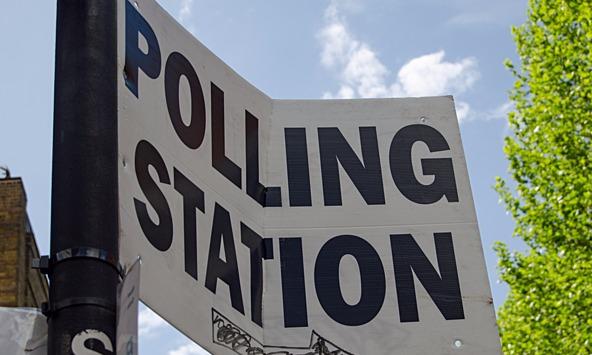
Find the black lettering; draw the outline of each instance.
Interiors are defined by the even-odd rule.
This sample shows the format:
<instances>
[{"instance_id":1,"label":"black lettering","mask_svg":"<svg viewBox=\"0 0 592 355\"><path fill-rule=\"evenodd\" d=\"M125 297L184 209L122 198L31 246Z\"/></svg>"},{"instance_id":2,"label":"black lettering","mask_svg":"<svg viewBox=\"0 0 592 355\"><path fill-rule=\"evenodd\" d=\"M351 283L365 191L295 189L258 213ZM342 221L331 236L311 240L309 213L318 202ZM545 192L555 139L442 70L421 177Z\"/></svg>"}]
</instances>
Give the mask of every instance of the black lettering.
<instances>
[{"instance_id":1,"label":"black lettering","mask_svg":"<svg viewBox=\"0 0 592 355\"><path fill-rule=\"evenodd\" d=\"M249 112L245 110L245 126L246 130L245 134L246 144L246 184L247 194L264 207L281 207L282 203L281 198L281 187L267 187L261 184L259 180L259 152L258 119Z\"/></svg>"},{"instance_id":2,"label":"black lettering","mask_svg":"<svg viewBox=\"0 0 592 355\"><path fill-rule=\"evenodd\" d=\"M400 320L402 322L415 322L419 321L413 273L415 274L446 320L464 319L464 314L452 238L451 233L434 233L434 239L440 275L439 275L414 239L410 234L390 235L392 255L393 259Z\"/></svg>"},{"instance_id":3,"label":"black lettering","mask_svg":"<svg viewBox=\"0 0 592 355\"><path fill-rule=\"evenodd\" d=\"M208 258L205 287L215 294L216 294L217 283L218 279L224 281L229 287L231 298L231 303L234 308L244 315L244 308L241 289L238 266L230 215L230 213L217 203L215 205ZM224 243L225 261L220 258L221 243Z\"/></svg>"},{"instance_id":4,"label":"black lettering","mask_svg":"<svg viewBox=\"0 0 592 355\"><path fill-rule=\"evenodd\" d=\"M347 326L358 326L370 322L378 313L382 307L385 298L386 290L385 276L383 266L378 254L371 244L359 237L352 235L341 235L331 239L324 244L319 253L315 266L315 285L319 302L327 314L335 321ZM340 288L339 271L341 259L346 255L351 255L356 259L360 271L361 281L361 296L359 302L354 305L348 304L344 299Z\"/></svg>"},{"instance_id":5,"label":"black lettering","mask_svg":"<svg viewBox=\"0 0 592 355\"><path fill-rule=\"evenodd\" d=\"M164 161L162 157L153 145L143 139L137 144L135 154L135 170L139 185L145 196L158 215L158 223L155 223L151 220L145 203L135 198L134 203L136 212L142 231L152 246L161 251L165 251L169 249L172 243L173 237L173 225L171 213L167 200L157 184L152 178L149 172L149 167L152 166L156 171L160 183L170 185L171 181Z\"/></svg>"},{"instance_id":6,"label":"black lettering","mask_svg":"<svg viewBox=\"0 0 592 355\"><path fill-rule=\"evenodd\" d=\"M260 326L262 326L262 306L263 284L263 270L262 259L273 259L273 249L272 240L268 238L264 239L246 225L241 222L241 240L243 244L249 248L250 252L251 289L251 320Z\"/></svg>"},{"instance_id":7,"label":"black lettering","mask_svg":"<svg viewBox=\"0 0 592 355\"><path fill-rule=\"evenodd\" d=\"M424 204L431 204L439 201L444 195L449 202L459 202L453 167L452 158L434 158L421 160L424 175L434 175L435 179L431 185L424 185L417 181L413 170L412 159L412 145L419 141L424 142L432 153L451 149L446 140L439 131L429 126L416 124L407 126L398 131L391 143L389 155L391 174L396 186L404 196L415 203Z\"/></svg>"},{"instance_id":8,"label":"black lettering","mask_svg":"<svg viewBox=\"0 0 592 355\"><path fill-rule=\"evenodd\" d=\"M125 70L126 78L125 82L128 89L137 97L139 97L139 87L138 83L139 75L139 67L150 78L155 79L159 76L161 67L161 57L159 45L156 36L154 32L148 23L130 2L126 1L126 27ZM143 36L149 46L146 54L139 48L139 35Z\"/></svg>"},{"instance_id":9,"label":"black lettering","mask_svg":"<svg viewBox=\"0 0 592 355\"><path fill-rule=\"evenodd\" d=\"M284 325L286 328L297 327L308 327L306 296L305 282L303 261L302 242L302 238L280 238L280 255L284 317Z\"/></svg>"},{"instance_id":10,"label":"black lettering","mask_svg":"<svg viewBox=\"0 0 592 355\"><path fill-rule=\"evenodd\" d=\"M310 206L312 205L307 145L306 132L306 128L284 128L288 180L290 206Z\"/></svg>"},{"instance_id":11,"label":"black lettering","mask_svg":"<svg viewBox=\"0 0 592 355\"><path fill-rule=\"evenodd\" d=\"M204 98L202 88L197 74L189 61L181 54L177 52L172 52L168 58L165 67L165 93L167 108L171 122L178 136L185 145L191 149L197 149L202 143L205 135L206 121L206 115ZM188 81L190 89L191 107L191 120L189 125L185 125L182 119L179 100L179 88L181 76L185 76Z\"/></svg>"},{"instance_id":12,"label":"black lettering","mask_svg":"<svg viewBox=\"0 0 592 355\"><path fill-rule=\"evenodd\" d=\"M320 154L324 199L326 206L337 206L342 205L341 188L339 175L338 160L368 205L373 205L385 204L385 199L376 131L375 127L359 127L362 153L364 163L361 162L338 128L334 127L318 128Z\"/></svg>"},{"instance_id":13,"label":"black lettering","mask_svg":"<svg viewBox=\"0 0 592 355\"><path fill-rule=\"evenodd\" d=\"M240 189L242 185L241 173L241 169L225 155L224 111L224 92L219 88L215 84L211 83L211 111L212 147L212 166Z\"/></svg>"},{"instance_id":14,"label":"black lettering","mask_svg":"<svg viewBox=\"0 0 592 355\"><path fill-rule=\"evenodd\" d=\"M174 187L183 197L183 207L184 213L183 217L184 231L184 251L185 271L196 280L198 279L198 270L197 255L198 251L197 238L197 222L196 209L198 209L203 213L205 212L204 205L204 192L180 172L174 168Z\"/></svg>"}]
</instances>

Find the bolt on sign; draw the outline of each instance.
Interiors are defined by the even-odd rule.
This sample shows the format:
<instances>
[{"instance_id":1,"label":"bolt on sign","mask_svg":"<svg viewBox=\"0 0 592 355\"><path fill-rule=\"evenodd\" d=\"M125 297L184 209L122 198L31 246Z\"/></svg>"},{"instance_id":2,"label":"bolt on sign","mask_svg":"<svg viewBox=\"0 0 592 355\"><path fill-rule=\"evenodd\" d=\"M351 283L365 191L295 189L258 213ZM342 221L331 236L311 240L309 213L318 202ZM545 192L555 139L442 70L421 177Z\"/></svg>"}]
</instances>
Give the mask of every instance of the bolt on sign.
<instances>
[{"instance_id":1,"label":"bolt on sign","mask_svg":"<svg viewBox=\"0 0 592 355\"><path fill-rule=\"evenodd\" d=\"M122 262L129 264L142 257L141 299L169 322L213 354L500 354L500 347L474 206L452 97L348 100L273 100L247 82L185 30L153 0L119 1L119 177Z\"/></svg>"}]
</instances>

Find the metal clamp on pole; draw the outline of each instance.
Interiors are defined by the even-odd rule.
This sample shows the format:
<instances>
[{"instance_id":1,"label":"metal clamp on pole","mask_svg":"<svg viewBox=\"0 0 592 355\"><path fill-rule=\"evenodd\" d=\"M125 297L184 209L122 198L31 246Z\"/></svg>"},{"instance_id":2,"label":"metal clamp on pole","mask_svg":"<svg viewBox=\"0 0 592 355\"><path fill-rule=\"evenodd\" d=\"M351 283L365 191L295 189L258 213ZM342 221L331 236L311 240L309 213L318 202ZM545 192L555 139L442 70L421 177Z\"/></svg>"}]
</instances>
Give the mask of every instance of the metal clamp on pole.
<instances>
[{"instance_id":1,"label":"metal clamp on pole","mask_svg":"<svg viewBox=\"0 0 592 355\"><path fill-rule=\"evenodd\" d=\"M53 266L65 260L75 258L87 258L96 259L106 263L114 268L122 279L125 276L124 269L118 261L118 257L105 250L89 247L77 247L75 248L69 248L58 252L52 256L42 256L38 259L34 259L33 258L31 268L40 270L41 273L48 274Z\"/></svg>"},{"instance_id":2,"label":"metal clamp on pole","mask_svg":"<svg viewBox=\"0 0 592 355\"><path fill-rule=\"evenodd\" d=\"M39 270L41 273L47 275L49 272L50 264L50 260L49 256L41 256L40 258L36 258L32 259L31 264L31 268Z\"/></svg>"}]
</instances>

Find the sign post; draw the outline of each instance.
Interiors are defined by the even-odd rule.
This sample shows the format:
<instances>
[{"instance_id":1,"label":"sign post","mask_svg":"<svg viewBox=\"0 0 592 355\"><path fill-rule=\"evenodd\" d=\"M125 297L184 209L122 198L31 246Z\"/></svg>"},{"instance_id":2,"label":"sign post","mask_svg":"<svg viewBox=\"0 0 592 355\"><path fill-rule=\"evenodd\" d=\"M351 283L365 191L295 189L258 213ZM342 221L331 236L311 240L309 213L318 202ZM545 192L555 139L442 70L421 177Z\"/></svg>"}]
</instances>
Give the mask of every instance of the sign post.
<instances>
[{"instance_id":1,"label":"sign post","mask_svg":"<svg viewBox=\"0 0 592 355\"><path fill-rule=\"evenodd\" d=\"M52 355L85 354L92 350L103 354L114 350L116 315L116 292L119 279L118 246L117 112L117 1L93 0L58 0L57 5L54 123L52 178L51 253L44 266L50 277L50 301L45 310L49 318L48 354Z\"/></svg>"},{"instance_id":2,"label":"sign post","mask_svg":"<svg viewBox=\"0 0 592 355\"><path fill-rule=\"evenodd\" d=\"M138 314L139 303L140 260L137 260L129 269L118 289L117 322L117 335L116 339L117 345L117 354L126 355L138 355L138 321L139 313Z\"/></svg>"}]
</instances>

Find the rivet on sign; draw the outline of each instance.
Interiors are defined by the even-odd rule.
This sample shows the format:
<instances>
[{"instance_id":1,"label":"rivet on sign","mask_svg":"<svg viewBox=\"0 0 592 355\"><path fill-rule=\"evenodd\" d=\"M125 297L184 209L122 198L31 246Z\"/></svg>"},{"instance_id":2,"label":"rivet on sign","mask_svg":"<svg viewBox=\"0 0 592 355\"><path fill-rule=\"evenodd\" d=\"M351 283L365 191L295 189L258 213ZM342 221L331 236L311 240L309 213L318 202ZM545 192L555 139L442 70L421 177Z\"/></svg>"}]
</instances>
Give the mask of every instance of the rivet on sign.
<instances>
[{"instance_id":1,"label":"rivet on sign","mask_svg":"<svg viewBox=\"0 0 592 355\"><path fill-rule=\"evenodd\" d=\"M463 344L463 343L460 339L456 339L455 341L454 339L453 346L458 349L459 347L460 349Z\"/></svg>"},{"instance_id":2,"label":"rivet on sign","mask_svg":"<svg viewBox=\"0 0 592 355\"><path fill-rule=\"evenodd\" d=\"M134 6L137 8L139 8L139 5L137 1L134 1Z\"/></svg>"},{"instance_id":3,"label":"rivet on sign","mask_svg":"<svg viewBox=\"0 0 592 355\"><path fill-rule=\"evenodd\" d=\"M123 159L122 162L123 167L126 167L127 165L127 163L125 159Z\"/></svg>"},{"instance_id":4,"label":"rivet on sign","mask_svg":"<svg viewBox=\"0 0 592 355\"><path fill-rule=\"evenodd\" d=\"M427 117L423 116L420 117L420 122L425 123L427 121Z\"/></svg>"}]
</instances>

